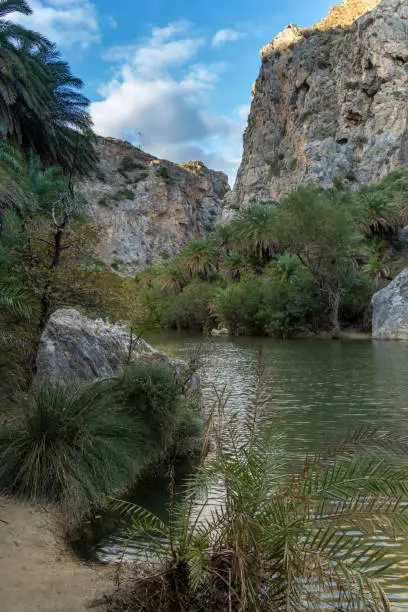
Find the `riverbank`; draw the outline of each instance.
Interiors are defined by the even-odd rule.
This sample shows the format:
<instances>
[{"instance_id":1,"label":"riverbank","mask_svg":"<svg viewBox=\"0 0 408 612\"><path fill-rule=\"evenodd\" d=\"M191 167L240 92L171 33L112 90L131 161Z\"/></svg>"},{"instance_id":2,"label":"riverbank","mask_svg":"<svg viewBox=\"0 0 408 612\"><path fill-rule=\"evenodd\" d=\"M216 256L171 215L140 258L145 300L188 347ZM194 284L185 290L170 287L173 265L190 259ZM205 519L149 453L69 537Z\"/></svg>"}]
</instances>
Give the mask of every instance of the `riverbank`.
<instances>
[{"instance_id":1,"label":"riverbank","mask_svg":"<svg viewBox=\"0 0 408 612\"><path fill-rule=\"evenodd\" d=\"M0 598L2 610L16 612L81 612L89 609L93 601L101 598L113 583L114 567L81 563L65 545L61 519L55 509L22 504L8 498L0 497L0 519L7 522L0 522ZM103 610L102 606L92 607L93 610Z\"/></svg>"}]
</instances>

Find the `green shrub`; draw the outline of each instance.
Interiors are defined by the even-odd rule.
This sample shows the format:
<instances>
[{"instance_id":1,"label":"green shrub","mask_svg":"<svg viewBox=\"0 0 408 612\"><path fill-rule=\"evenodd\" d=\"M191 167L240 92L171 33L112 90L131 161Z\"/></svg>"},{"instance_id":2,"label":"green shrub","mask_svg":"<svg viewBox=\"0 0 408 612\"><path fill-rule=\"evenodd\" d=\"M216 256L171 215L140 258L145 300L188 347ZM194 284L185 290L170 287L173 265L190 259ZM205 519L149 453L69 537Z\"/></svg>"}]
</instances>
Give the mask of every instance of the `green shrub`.
<instances>
[{"instance_id":1,"label":"green shrub","mask_svg":"<svg viewBox=\"0 0 408 612\"><path fill-rule=\"evenodd\" d=\"M351 82L351 81L345 83L345 88L352 91L359 90L360 88L360 83L358 82Z\"/></svg>"},{"instance_id":2,"label":"green shrub","mask_svg":"<svg viewBox=\"0 0 408 612\"><path fill-rule=\"evenodd\" d=\"M188 454L201 448L203 422L199 395L187 389L191 373L187 370L177 374L172 366L160 364L133 364L126 367L124 373L119 377L73 389L61 384L45 384L34 390L21 406L14 406L0 430L0 491L33 502L52 502L61 504L74 518L78 519L103 505L106 495L132 486L143 471L163 460L170 454L176 456Z\"/></svg>"},{"instance_id":3,"label":"green shrub","mask_svg":"<svg viewBox=\"0 0 408 612\"><path fill-rule=\"evenodd\" d=\"M305 331L315 326L315 319L321 317L324 310L322 303L318 295L316 285L309 273L300 266L290 278L275 269L263 278L250 279L230 286L224 291L218 293L216 301L216 310L223 322L232 333L240 335L259 335L286 336Z\"/></svg>"},{"instance_id":4,"label":"green shrub","mask_svg":"<svg viewBox=\"0 0 408 612\"><path fill-rule=\"evenodd\" d=\"M213 304L217 289L215 285L203 282L193 282L185 288L175 299L167 314L168 326L181 329L207 330L216 325L217 319L213 311Z\"/></svg>"},{"instance_id":5,"label":"green shrub","mask_svg":"<svg viewBox=\"0 0 408 612\"><path fill-rule=\"evenodd\" d=\"M148 177L148 172L141 172L141 173L135 176L134 179L134 186L137 187L138 183L144 180Z\"/></svg>"},{"instance_id":6,"label":"green shrub","mask_svg":"<svg viewBox=\"0 0 408 612\"><path fill-rule=\"evenodd\" d=\"M171 177L167 166L159 166L156 170L156 175L161 178L162 178L167 182L172 182L173 180Z\"/></svg>"},{"instance_id":7,"label":"green shrub","mask_svg":"<svg viewBox=\"0 0 408 612\"><path fill-rule=\"evenodd\" d=\"M45 384L34 390L30 398L24 401L22 408L16 406L0 430L0 490L34 502L54 502L61 503L77 516L86 513L102 504L106 494L116 489L123 489L133 480L136 472L136 453L138 433L131 417L112 404L104 384L98 383L78 389L69 388L61 384L57 385Z\"/></svg>"},{"instance_id":8,"label":"green shrub","mask_svg":"<svg viewBox=\"0 0 408 612\"><path fill-rule=\"evenodd\" d=\"M280 154L275 157L275 158L267 160L266 161L269 167L269 174L272 176L279 178L283 169L284 166L283 159Z\"/></svg>"},{"instance_id":9,"label":"green shrub","mask_svg":"<svg viewBox=\"0 0 408 612\"><path fill-rule=\"evenodd\" d=\"M264 299L265 289L265 285L263 281L258 279L250 279L239 283L228 286L226 290L218 292L215 302L217 312L222 321L233 334L241 335L260 334L264 334L264 327L262 322L259 317L261 305Z\"/></svg>"},{"instance_id":10,"label":"green shrub","mask_svg":"<svg viewBox=\"0 0 408 612\"><path fill-rule=\"evenodd\" d=\"M372 296L376 290L375 283L364 275L357 267L352 273L345 288L345 293L342 302L342 319L344 323L353 324L357 324L364 319L364 315L369 308Z\"/></svg>"},{"instance_id":11,"label":"green shrub","mask_svg":"<svg viewBox=\"0 0 408 612\"><path fill-rule=\"evenodd\" d=\"M114 194L113 199L117 201L120 201L126 199L133 200L135 195L133 191L127 188L121 188Z\"/></svg>"},{"instance_id":12,"label":"green shrub","mask_svg":"<svg viewBox=\"0 0 408 612\"><path fill-rule=\"evenodd\" d=\"M155 463L163 459L169 452L179 454L193 450L200 445L202 433L202 422L200 405L194 393L187 390L191 374L188 370L177 372L172 366L155 363L131 364L127 366L122 376L112 380L110 390L115 403L122 406L130 417L134 420L139 436L143 442L139 446L138 466L143 467L147 464Z\"/></svg>"},{"instance_id":13,"label":"green shrub","mask_svg":"<svg viewBox=\"0 0 408 612\"><path fill-rule=\"evenodd\" d=\"M146 165L142 163L135 161L132 155L128 154L128 155L123 156L118 167L118 171L122 174L136 170L146 170Z\"/></svg>"}]
</instances>

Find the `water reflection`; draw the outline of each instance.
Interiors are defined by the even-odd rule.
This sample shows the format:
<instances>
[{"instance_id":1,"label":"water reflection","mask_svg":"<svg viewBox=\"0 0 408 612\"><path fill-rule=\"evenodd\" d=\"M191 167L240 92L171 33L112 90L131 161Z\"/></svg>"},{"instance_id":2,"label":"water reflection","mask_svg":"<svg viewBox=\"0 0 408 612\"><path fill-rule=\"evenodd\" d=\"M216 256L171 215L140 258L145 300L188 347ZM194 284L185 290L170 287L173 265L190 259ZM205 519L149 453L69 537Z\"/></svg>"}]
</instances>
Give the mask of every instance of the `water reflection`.
<instances>
[{"instance_id":1,"label":"water reflection","mask_svg":"<svg viewBox=\"0 0 408 612\"><path fill-rule=\"evenodd\" d=\"M229 409L244 416L252 403L257 388L258 351L262 350L265 409L268 419L285 438L285 444L294 458L327 447L330 440L336 441L344 433L356 430L362 423L408 432L408 420L407 399L408 343L378 342L359 340L339 342L325 341L274 341L269 339L239 338L229 339L219 338L209 341L187 335L161 334L147 338L156 348L179 358L186 359L203 346L201 372L205 399L209 404L214 398L214 384L217 389L226 388L229 394ZM373 538L376 544L389 547L389 556L398 560L393 576L386 581L385 588L397 610L408 610L408 545L404 539L393 541ZM95 553L106 562L117 558L121 535L116 534L100 541ZM153 492L154 506L160 497Z\"/></svg>"}]
</instances>

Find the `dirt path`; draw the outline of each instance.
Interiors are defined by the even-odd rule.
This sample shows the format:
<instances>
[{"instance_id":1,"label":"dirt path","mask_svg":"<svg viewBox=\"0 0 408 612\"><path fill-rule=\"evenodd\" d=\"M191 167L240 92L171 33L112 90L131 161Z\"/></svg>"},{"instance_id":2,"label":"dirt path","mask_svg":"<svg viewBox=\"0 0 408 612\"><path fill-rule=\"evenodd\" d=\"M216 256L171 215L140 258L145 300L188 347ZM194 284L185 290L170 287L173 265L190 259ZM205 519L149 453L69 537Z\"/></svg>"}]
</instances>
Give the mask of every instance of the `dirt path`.
<instances>
[{"instance_id":1,"label":"dirt path","mask_svg":"<svg viewBox=\"0 0 408 612\"><path fill-rule=\"evenodd\" d=\"M66 548L63 542L53 513L41 508L35 508L0 497L0 519L8 522L0 522L0 612L81 612L88 609L93 599L102 597L104 592L113 589L113 568L105 566L94 566L79 562Z\"/></svg>"}]
</instances>

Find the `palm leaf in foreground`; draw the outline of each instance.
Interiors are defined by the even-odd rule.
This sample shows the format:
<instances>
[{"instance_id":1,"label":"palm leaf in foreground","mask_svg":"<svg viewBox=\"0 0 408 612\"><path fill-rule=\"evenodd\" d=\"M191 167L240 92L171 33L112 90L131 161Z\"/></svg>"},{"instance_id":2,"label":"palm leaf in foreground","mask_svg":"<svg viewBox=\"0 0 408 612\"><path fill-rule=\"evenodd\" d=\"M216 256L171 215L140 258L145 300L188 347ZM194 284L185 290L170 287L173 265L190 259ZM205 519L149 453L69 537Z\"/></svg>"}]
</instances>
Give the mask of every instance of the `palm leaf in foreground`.
<instances>
[{"instance_id":1,"label":"palm leaf in foreground","mask_svg":"<svg viewBox=\"0 0 408 612\"><path fill-rule=\"evenodd\" d=\"M164 610L189 609L260 611L335 610L345 606L353 610L376 610L389 611L390 607L379 578L386 576L389 566L388 549L377 545L378 536L392 539L408 530L408 464L406 460L406 438L396 437L390 447L391 436L383 432L361 432L346 441L330 460L319 457L307 459L302 469L292 475L291 465L277 437L254 426L245 441L235 439L220 448L216 457L205 461L198 467L187 485L185 502L178 504L170 503L168 527L141 509L131 511L130 533L146 538L148 548L154 543L154 552L167 579L160 582L160 595ZM135 610L143 604L139 582L133 584ZM141 609L153 610L158 601L150 594L150 605ZM224 434L235 436L235 426L224 427ZM218 496L216 506L211 501L215 488Z\"/></svg>"}]
</instances>

